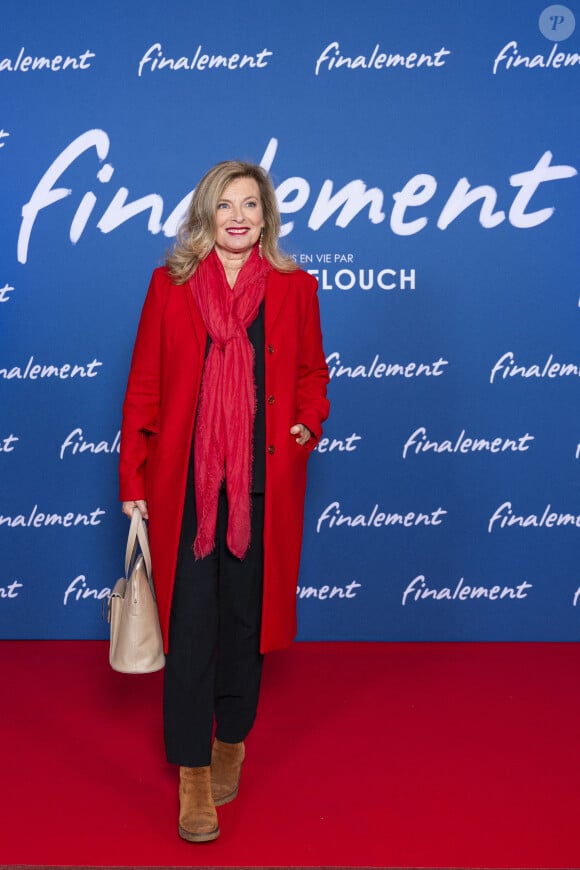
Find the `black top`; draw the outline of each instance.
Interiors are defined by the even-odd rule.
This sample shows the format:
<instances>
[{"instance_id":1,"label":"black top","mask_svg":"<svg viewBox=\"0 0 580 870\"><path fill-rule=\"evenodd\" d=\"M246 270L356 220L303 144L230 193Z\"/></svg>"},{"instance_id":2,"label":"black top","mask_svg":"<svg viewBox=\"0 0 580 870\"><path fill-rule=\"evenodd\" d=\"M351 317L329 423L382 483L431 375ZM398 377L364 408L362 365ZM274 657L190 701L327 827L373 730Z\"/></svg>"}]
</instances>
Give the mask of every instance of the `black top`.
<instances>
[{"instance_id":1,"label":"black top","mask_svg":"<svg viewBox=\"0 0 580 870\"><path fill-rule=\"evenodd\" d=\"M254 349L254 373L256 388L257 403L253 435L253 456L251 493L265 493L265 458L266 444L265 421L265 365L264 354L265 340L264 317L264 302L262 302L255 320L250 325L247 330L248 337Z\"/></svg>"}]
</instances>

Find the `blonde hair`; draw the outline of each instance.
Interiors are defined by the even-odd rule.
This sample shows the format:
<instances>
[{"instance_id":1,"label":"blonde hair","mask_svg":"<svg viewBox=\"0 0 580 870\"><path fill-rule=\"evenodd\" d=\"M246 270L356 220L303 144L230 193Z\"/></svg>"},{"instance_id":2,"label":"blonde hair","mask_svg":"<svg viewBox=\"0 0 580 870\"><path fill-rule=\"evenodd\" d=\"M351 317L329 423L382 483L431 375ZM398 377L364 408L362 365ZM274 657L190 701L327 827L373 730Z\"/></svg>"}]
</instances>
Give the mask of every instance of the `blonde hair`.
<instances>
[{"instance_id":1,"label":"blonde hair","mask_svg":"<svg viewBox=\"0 0 580 870\"><path fill-rule=\"evenodd\" d=\"M262 255L279 271L290 272L298 268L293 259L279 250L278 243L280 228L280 217L273 185L266 171L256 164L239 161L225 161L217 164L204 175L194 191L187 213L178 230L175 245L166 257L166 265L175 283L183 284L194 274L200 262L210 253L215 243L215 223L217 207L226 187L233 181L242 178L253 178L258 185L264 221L262 240Z\"/></svg>"}]
</instances>

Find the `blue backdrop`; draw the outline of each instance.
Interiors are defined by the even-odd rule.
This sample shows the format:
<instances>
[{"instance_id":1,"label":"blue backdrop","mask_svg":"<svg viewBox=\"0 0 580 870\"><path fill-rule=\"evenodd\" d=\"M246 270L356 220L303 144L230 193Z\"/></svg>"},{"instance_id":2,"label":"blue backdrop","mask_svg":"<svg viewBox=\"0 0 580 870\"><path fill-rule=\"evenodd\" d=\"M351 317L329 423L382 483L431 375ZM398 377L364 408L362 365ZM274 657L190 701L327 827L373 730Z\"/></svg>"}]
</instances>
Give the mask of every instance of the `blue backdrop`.
<instances>
[{"instance_id":1,"label":"blue backdrop","mask_svg":"<svg viewBox=\"0 0 580 870\"><path fill-rule=\"evenodd\" d=\"M5 2L0 40L0 483L0 636L7 638L105 638L100 606L120 572L126 525L117 501L116 469L121 405L137 321L151 271L162 260L195 182L216 161L236 157L260 162L272 172L283 217L283 246L318 277L332 407L324 439L311 459L299 601L301 639L444 640L574 640L580 629L580 469L578 225L580 4L550 6L535 0L459 4L456 0L260 3L122 2Z\"/></svg>"}]
</instances>

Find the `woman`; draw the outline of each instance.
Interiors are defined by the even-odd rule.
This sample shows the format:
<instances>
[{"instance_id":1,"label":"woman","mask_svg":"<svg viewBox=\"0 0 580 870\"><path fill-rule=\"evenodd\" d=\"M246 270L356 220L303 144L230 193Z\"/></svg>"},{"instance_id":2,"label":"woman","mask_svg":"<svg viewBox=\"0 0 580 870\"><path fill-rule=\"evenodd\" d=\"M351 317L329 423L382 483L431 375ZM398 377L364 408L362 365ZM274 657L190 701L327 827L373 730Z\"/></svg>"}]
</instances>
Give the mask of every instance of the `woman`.
<instances>
[{"instance_id":1,"label":"woman","mask_svg":"<svg viewBox=\"0 0 580 870\"><path fill-rule=\"evenodd\" d=\"M277 249L280 221L274 190L264 170L253 164L229 161L214 166L197 185L186 218L164 268L155 269L141 316L123 410L120 467L120 491L124 512L130 517L135 506L148 518L154 577L167 658L164 687L165 742L168 761L180 766L179 834L191 843L215 839L220 834L215 807L236 798L246 739L256 716L263 653L289 644L296 632L296 589L302 533L307 457L320 437L328 409L326 394L328 375L321 338L316 281ZM216 726L213 747L211 741L214 715Z\"/></svg>"}]
</instances>

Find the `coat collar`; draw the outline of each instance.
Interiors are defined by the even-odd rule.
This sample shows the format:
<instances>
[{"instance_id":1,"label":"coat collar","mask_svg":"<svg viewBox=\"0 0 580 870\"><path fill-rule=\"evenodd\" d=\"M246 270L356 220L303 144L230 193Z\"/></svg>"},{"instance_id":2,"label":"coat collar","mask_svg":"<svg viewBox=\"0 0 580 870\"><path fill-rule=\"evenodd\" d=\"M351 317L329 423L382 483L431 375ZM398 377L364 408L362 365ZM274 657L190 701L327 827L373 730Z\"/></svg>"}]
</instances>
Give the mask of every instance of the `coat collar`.
<instances>
[{"instance_id":1,"label":"coat collar","mask_svg":"<svg viewBox=\"0 0 580 870\"><path fill-rule=\"evenodd\" d=\"M270 333L280 312L282 305L290 287L289 275L272 270L268 275L265 296L265 328L266 334ZM192 289L189 280L181 286L185 294L193 329L200 348L204 349L207 335L204 323L193 297Z\"/></svg>"}]
</instances>

